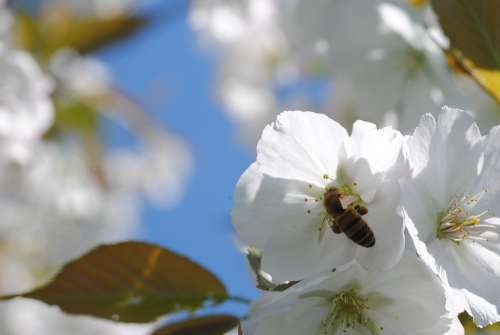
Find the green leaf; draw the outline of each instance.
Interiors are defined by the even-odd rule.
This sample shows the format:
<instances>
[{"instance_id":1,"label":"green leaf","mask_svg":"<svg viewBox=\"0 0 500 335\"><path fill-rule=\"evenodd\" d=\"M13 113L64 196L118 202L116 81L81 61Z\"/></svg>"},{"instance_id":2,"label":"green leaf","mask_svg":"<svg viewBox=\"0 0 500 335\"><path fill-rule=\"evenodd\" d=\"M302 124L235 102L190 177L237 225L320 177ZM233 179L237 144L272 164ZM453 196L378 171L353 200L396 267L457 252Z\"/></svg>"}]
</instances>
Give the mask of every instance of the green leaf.
<instances>
[{"instance_id":1,"label":"green leaf","mask_svg":"<svg viewBox=\"0 0 500 335\"><path fill-rule=\"evenodd\" d=\"M209 302L220 303L228 297L224 285L211 273L199 265L184 257L167 250L159 246L141 242L130 241L111 245L103 245L66 265L53 281L45 286L28 293L0 298L2 300L23 297L39 300L51 305L57 305L66 313L88 315L117 321L142 323L154 321L165 314L182 310L194 310Z\"/></svg>"},{"instance_id":2,"label":"green leaf","mask_svg":"<svg viewBox=\"0 0 500 335\"><path fill-rule=\"evenodd\" d=\"M237 326L239 322L239 318L229 315L211 315L213 316L198 317L189 319L179 322L170 324L156 330L152 335L221 335L229 331Z\"/></svg>"},{"instance_id":3,"label":"green leaf","mask_svg":"<svg viewBox=\"0 0 500 335\"><path fill-rule=\"evenodd\" d=\"M438 16L440 24L450 41L452 49L456 49L466 58L472 62L478 67L486 69L495 69L500 70L500 1L496 0L433 0L432 4L435 11Z\"/></svg>"}]
</instances>

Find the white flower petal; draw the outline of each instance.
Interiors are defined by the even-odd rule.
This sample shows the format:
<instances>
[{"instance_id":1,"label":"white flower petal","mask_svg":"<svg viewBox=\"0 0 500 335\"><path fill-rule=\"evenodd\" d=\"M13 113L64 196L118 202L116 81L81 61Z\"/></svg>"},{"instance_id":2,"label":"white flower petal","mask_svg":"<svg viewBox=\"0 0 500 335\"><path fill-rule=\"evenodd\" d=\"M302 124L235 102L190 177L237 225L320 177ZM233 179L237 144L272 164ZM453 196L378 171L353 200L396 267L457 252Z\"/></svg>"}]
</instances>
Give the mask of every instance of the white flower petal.
<instances>
[{"instance_id":1,"label":"white flower petal","mask_svg":"<svg viewBox=\"0 0 500 335\"><path fill-rule=\"evenodd\" d=\"M257 160L261 166L262 172L271 176L280 178L295 179L318 185L324 185L323 174L335 178L338 161L338 151L344 140L348 135L345 129L337 123L324 115L308 112L290 111L278 114L277 121L265 128L257 148Z\"/></svg>"},{"instance_id":2,"label":"white flower petal","mask_svg":"<svg viewBox=\"0 0 500 335\"><path fill-rule=\"evenodd\" d=\"M359 263L367 269L376 270L388 269L397 264L403 252L405 244L403 219L395 211L398 205L399 197L399 192L398 183L394 181L390 181L382 184L379 188L376 196L374 200L370 205L368 214L363 217L372 230L375 236L376 242L374 246L369 248L358 247L356 257Z\"/></svg>"},{"instance_id":3,"label":"white flower petal","mask_svg":"<svg viewBox=\"0 0 500 335\"><path fill-rule=\"evenodd\" d=\"M400 132L389 127L377 129L375 124L362 121L356 121L353 126L352 134L350 140L350 153L351 157L360 158L364 158L369 162L372 173L376 173L388 170L395 164L398 159L403 140L403 137Z\"/></svg>"},{"instance_id":4,"label":"white flower petal","mask_svg":"<svg viewBox=\"0 0 500 335\"><path fill-rule=\"evenodd\" d=\"M445 297L443 288L441 283L437 276L430 271L412 254L407 253L401 258L401 262L391 271L389 271L383 275L367 273L360 280L366 291L373 291L381 293L387 298L392 299L393 303L380 308L378 312L383 313L386 319L389 318L395 324L399 324L399 329L415 330L429 328L438 323L440 318L447 313L445 306Z\"/></svg>"},{"instance_id":5,"label":"white flower petal","mask_svg":"<svg viewBox=\"0 0 500 335\"><path fill-rule=\"evenodd\" d=\"M309 188L309 184L295 180L273 178L261 173L259 163L254 163L244 172L237 185L235 195L235 204L232 215L233 222L239 235L243 241L250 245L262 248L266 245L269 238L274 232L289 231L298 231L306 227L313 231L318 229L322 220L322 210L319 202L314 202L314 189ZM308 214L307 210L311 210L311 214Z\"/></svg>"},{"instance_id":6,"label":"white flower petal","mask_svg":"<svg viewBox=\"0 0 500 335\"><path fill-rule=\"evenodd\" d=\"M333 234L328 227L326 232L322 241L318 243L318 235L317 228L304 227L304 229L295 231L288 230L276 231L263 249L262 267L264 271L270 273L275 281L280 282L291 280L297 280L310 277L310 276L327 270L331 270L338 266L344 265L353 259L357 248L354 243L349 240L342 234Z\"/></svg>"}]
</instances>

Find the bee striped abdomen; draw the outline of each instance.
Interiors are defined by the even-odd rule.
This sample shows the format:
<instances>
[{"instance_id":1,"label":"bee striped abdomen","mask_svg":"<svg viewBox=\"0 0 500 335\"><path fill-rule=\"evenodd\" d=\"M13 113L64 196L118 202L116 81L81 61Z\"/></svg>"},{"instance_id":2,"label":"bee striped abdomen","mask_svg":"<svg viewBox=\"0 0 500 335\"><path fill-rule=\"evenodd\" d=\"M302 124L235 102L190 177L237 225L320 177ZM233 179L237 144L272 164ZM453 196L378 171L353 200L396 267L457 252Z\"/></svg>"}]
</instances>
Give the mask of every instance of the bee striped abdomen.
<instances>
[{"instance_id":1,"label":"bee striped abdomen","mask_svg":"<svg viewBox=\"0 0 500 335\"><path fill-rule=\"evenodd\" d=\"M343 233L353 241L359 245L367 248L372 247L375 243L375 238L373 233L371 229L368 225L356 211L352 210L347 210L335 219Z\"/></svg>"}]
</instances>

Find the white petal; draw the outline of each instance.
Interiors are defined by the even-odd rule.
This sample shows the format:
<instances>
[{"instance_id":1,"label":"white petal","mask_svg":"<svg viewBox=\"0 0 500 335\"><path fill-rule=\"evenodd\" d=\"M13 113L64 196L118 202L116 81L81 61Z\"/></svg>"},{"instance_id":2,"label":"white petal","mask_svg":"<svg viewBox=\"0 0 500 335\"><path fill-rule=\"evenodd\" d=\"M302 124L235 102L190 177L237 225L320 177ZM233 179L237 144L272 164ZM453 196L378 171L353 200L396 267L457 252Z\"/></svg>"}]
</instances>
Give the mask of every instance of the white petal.
<instances>
[{"instance_id":1,"label":"white petal","mask_svg":"<svg viewBox=\"0 0 500 335\"><path fill-rule=\"evenodd\" d=\"M478 192L487 188L491 192L500 192L500 178L497 177L500 172L500 125L491 129L490 133L486 137L484 141L484 154L480 174L480 180L476 182L476 189Z\"/></svg>"},{"instance_id":2,"label":"white petal","mask_svg":"<svg viewBox=\"0 0 500 335\"><path fill-rule=\"evenodd\" d=\"M350 156L357 158L365 158L368 162L373 173L385 171L392 167L397 161L403 141L403 137L400 132L389 127L377 130L376 125L372 123L361 121L356 121L353 126L352 134L350 140Z\"/></svg>"},{"instance_id":3,"label":"white petal","mask_svg":"<svg viewBox=\"0 0 500 335\"><path fill-rule=\"evenodd\" d=\"M274 177L282 178L295 179L318 185L324 185L323 175L326 174L333 178L335 178L338 161L337 159L339 148L347 136L346 130L337 123L324 115L309 112L292 111L281 113L275 122L264 129L261 139L257 147L257 161L261 164L261 168L264 173Z\"/></svg>"},{"instance_id":4,"label":"white petal","mask_svg":"<svg viewBox=\"0 0 500 335\"><path fill-rule=\"evenodd\" d=\"M306 227L302 230L293 231L284 229L276 232L269 240L263 250L262 269L267 272L278 282L303 279L322 272L331 270L335 268L346 264L354 259L356 247L351 241L342 234L334 234L329 228L325 233L323 240L319 243L317 229Z\"/></svg>"},{"instance_id":5,"label":"white petal","mask_svg":"<svg viewBox=\"0 0 500 335\"><path fill-rule=\"evenodd\" d=\"M436 275L435 275L413 255L406 253L402 258L400 263L390 271L378 276L368 273L360 279L365 291L369 291L378 292L393 301L393 303L378 308L377 312L384 316L385 320L394 325L398 325L401 330L407 330L411 333L420 329L430 328L439 323L441 317L447 314L445 306L445 297L444 290L440 281Z\"/></svg>"},{"instance_id":6,"label":"white petal","mask_svg":"<svg viewBox=\"0 0 500 335\"><path fill-rule=\"evenodd\" d=\"M485 326L491 323L500 321L500 316L495 305L500 301L500 293L498 289L499 278L498 273L500 265L500 255L488 249L485 244L467 240L462 242L458 245L449 241L441 241L437 240L429 246L429 252L433 254L437 262L445 273L450 286L452 287L456 294L462 295L461 301L465 304L461 307L467 310L473 317L475 322L481 326Z\"/></svg>"},{"instance_id":7,"label":"white petal","mask_svg":"<svg viewBox=\"0 0 500 335\"><path fill-rule=\"evenodd\" d=\"M477 163L481 154L480 135L471 115L463 111L444 107L436 125L431 115L427 115L423 117L413 136L407 141L405 152L413 172L413 176L418 176L419 188L426 191L436 203L437 207L443 209L447 207L453 196L460 194L469 189L471 184L475 182L477 175Z\"/></svg>"},{"instance_id":8,"label":"white petal","mask_svg":"<svg viewBox=\"0 0 500 335\"><path fill-rule=\"evenodd\" d=\"M374 246L370 248L358 247L357 249L356 258L361 265L370 270L385 270L390 268L397 264L400 259L404 249L405 243L403 218L397 214L399 191L399 184L395 181L388 181L381 185L373 202L369 204L369 213L363 217L373 231L376 241Z\"/></svg>"},{"instance_id":9,"label":"white petal","mask_svg":"<svg viewBox=\"0 0 500 335\"><path fill-rule=\"evenodd\" d=\"M443 209L438 207L431 194L428 193L431 192L416 181L407 181L401 182L401 204L403 208L403 213L405 225L408 229L410 234L414 239L418 239L425 243L434 239L436 235L437 213Z\"/></svg>"},{"instance_id":10,"label":"white petal","mask_svg":"<svg viewBox=\"0 0 500 335\"><path fill-rule=\"evenodd\" d=\"M262 174L258 163L253 163L245 172L237 183L235 195L235 203L232 215L233 223L241 239L249 245L263 248L272 234L283 229L297 231L309 226L312 230L318 228L322 220L322 204L313 200L323 193L323 189L310 188L308 184L300 181L275 178ZM312 215L307 214L309 209Z\"/></svg>"},{"instance_id":11,"label":"white petal","mask_svg":"<svg viewBox=\"0 0 500 335\"><path fill-rule=\"evenodd\" d=\"M287 303L286 298L279 302L281 305L276 305L266 310L266 313L261 313L259 317L243 322L243 333L246 335L265 335L274 334L301 335L309 333L318 333L321 320L325 316L327 309L317 302L312 299L304 299L294 300L291 305Z\"/></svg>"},{"instance_id":12,"label":"white petal","mask_svg":"<svg viewBox=\"0 0 500 335\"><path fill-rule=\"evenodd\" d=\"M426 114L421 117L419 124L413 133L405 143L404 149L406 158L408 159L414 175L416 175L424 169L428 163L431 140L436 128L436 120L432 114Z\"/></svg>"},{"instance_id":13,"label":"white petal","mask_svg":"<svg viewBox=\"0 0 500 335\"><path fill-rule=\"evenodd\" d=\"M266 188L266 184L262 185L264 175L259 170L259 164L253 163L243 174L240 178L236 186L235 195L235 203L232 212L232 221L237 231L240 238L244 242L249 245L261 248L266 242L268 234L266 230L266 226L259 220L255 220L255 212L260 213L255 209L264 206L269 206L265 198L265 194L260 191L261 185ZM263 204L255 203L257 201ZM272 185L268 183L267 185Z\"/></svg>"}]
</instances>

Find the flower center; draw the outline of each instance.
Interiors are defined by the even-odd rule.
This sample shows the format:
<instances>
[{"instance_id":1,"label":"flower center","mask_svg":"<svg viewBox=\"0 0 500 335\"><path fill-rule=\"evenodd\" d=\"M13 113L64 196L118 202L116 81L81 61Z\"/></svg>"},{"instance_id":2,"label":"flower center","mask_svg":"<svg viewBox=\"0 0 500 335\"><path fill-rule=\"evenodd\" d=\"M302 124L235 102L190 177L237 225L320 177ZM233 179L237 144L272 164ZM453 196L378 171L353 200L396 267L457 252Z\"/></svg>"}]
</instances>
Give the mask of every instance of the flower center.
<instances>
[{"instance_id":1,"label":"flower center","mask_svg":"<svg viewBox=\"0 0 500 335\"><path fill-rule=\"evenodd\" d=\"M392 303L391 300L375 292L365 294L361 294L360 289L360 285L356 280L339 291L335 292L327 290L322 290L312 291L302 294L300 298L310 298L314 297L323 299L327 302L328 312L322 320L320 324L320 333L323 335L333 335L342 334L352 330L363 328L368 333L372 335L380 335L384 330L383 325L376 325L374 321L368 315L368 310L374 310Z\"/></svg>"},{"instance_id":2,"label":"flower center","mask_svg":"<svg viewBox=\"0 0 500 335\"><path fill-rule=\"evenodd\" d=\"M350 328L354 329L359 326L366 326L370 319L366 316L367 304L367 299L358 294L355 288L336 294L331 300L331 305L328 313L321 323L321 330L323 334L335 334L339 331L343 331Z\"/></svg>"},{"instance_id":3,"label":"flower center","mask_svg":"<svg viewBox=\"0 0 500 335\"><path fill-rule=\"evenodd\" d=\"M488 190L485 190L473 196L467 196L463 195L455 197L452 200L447 210L438 215L438 220L437 239L447 239L452 241L458 243L468 238L478 239L478 237L473 235L474 228L481 222L481 219L489 212L486 210L479 212L475 211L474 209Z\"/></svg>"}]
</instances>

